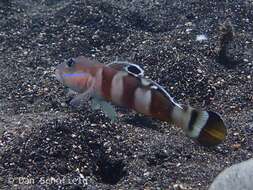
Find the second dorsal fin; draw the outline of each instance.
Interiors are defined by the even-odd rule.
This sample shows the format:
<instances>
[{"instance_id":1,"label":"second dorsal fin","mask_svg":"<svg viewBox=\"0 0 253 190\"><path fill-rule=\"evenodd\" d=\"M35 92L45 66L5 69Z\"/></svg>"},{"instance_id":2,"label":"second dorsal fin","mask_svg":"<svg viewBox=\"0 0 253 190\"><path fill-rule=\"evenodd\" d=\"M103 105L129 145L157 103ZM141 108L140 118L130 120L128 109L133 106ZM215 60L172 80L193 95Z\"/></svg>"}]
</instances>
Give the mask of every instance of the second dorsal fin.
<instances>
[{"instance_id":1,"label":"second dorsal fin","mask_svg":"<svg viewBox=\"0 0 253 190\"><path fill-rule=\"evenodd\" d=\"M125 61L114 61L108 64L107 65L107 66L117 70L120 71L124 71L130 74L135 76L142 77L144 76L144 70L138 65Z\"/></svg>"}]
</instances>

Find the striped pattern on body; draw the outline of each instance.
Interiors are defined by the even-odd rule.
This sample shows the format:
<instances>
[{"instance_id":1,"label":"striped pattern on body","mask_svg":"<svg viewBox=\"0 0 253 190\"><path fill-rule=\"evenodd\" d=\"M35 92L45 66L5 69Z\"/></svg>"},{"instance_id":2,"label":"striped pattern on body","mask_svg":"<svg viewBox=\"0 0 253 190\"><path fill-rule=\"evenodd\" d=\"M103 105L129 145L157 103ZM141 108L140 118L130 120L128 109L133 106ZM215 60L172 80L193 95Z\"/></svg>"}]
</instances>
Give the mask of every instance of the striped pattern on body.
<instances>
[{"instance_id":1,"label":"striped pattern on body","mask_svg":"<svg viewBox=\"0 0 253 190\"><path fill-rule=\"evenodd\" d=\"M128 67L127 63L123 62L118 65L116 64L111 64L107 66L95 61L90 60L85 57L81 56L72 60L66 64L62 64L57 67L56 72L57 79L73 90L80 93L87 93L88 89L93 91L104 99L117 105L123 106L136 111L163 121L171 122L182 128L188 136L204 145L216 145L222 142L225 138L227 132L223 121L219 114L209 111L203 111L195 109L189 106L181 105L177 104L166 90L156 83L148 79L144 78L144 71L138 66L131 64L131 67Z\"/></svg>"},{"instance_id":2,"label":"striped pattern on body","mask_svg":"<svg viewBox=\"0 0 253 190\"><path fill-rule=\"evenodd\" d=\"M151 116L164 121L168 121L172 122L172 118L170 116L173 110L176 105L160 90L150 81L146 79L133 76L125 72L115 70L109 67L103 67L103 71L101 72L102 76L102 80L101 89L99 89L99 94L107 100L112 102L117 105L124 106L146 115Z\"/></svg>"},{"instance_id":3,"label":"striped pattern on body","mask_svg":"<svg viewBox=\"0 0 253 190\"><path fill-rule=\"evenodd\" d=\"M112 68L104 66L101 75L102 81L100 91L101 96L115 104L129 108L146 115L151 116L160 120L174 123L185 131L187 135L204 145L215 145L220 143L222 139L224 139L226 134L226 130L223 126L223 122L217 114L213 115L213 112L199 111L189 106L182 106L176 103L170 95L158 84L142 77L137 77L123 71L116 70ZM214 116L216 118L217 126L213 120ZM212 125L213 129L205 130ZM210 117L210 113L213 117Z\"/></svg>"}]
</instances>

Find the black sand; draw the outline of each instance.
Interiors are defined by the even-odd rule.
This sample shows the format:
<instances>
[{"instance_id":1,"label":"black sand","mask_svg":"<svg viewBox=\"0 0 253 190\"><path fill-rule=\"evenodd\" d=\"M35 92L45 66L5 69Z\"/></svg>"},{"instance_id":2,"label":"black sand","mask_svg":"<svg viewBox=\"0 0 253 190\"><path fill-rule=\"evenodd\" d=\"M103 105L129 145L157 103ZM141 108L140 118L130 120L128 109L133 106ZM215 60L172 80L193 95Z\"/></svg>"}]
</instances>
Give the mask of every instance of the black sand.
<instances>
[{"instance_id":1,"label":"black sand","mask_svg":"<svg viewBox=\"0 0 253 190\"><path fill-rule=\"evenodd\" d=\"M0 167L0 189L7 189L168 189L207 189L217 174L230 165L251 158L253 154L253 36L253 4L252 0L226 1L155 0L125 1L108 0L98 1L37 0L9 1L0 2ZM142 66L148 76L166 88L177 101L221 113L228 127L228 137L224 143L214 148L202 147L185 137L182 131L174 126L137 115L131 112L118 107L119 123L112 123L99 111L93 113L87 103L82 111L69 107L65 89L54 78L54 67L65 60L79 55L85 55L106 63L113 61L116 57L133 62ZM194 40L198 34L204 34L209 38L202 42ZM82 183L72 180L83 179Z\"/></svg>"}]
</instances>

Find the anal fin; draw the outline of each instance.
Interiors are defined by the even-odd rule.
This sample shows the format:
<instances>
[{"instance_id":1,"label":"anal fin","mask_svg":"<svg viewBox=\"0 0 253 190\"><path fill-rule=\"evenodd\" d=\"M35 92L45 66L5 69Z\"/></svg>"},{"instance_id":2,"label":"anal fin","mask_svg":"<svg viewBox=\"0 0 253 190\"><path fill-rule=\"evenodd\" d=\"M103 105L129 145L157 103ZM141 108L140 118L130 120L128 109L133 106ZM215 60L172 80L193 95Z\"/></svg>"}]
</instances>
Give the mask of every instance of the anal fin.
<instances>
[{"instance_id":1,"label":"anal fin","mask_svg":"<svg viewBox=\"0 0 253 190\"><path fill-rule=\"evenodd\" d=\"M90 97L90 93L81 93L83 94L79 94L73 98L70 102L70 106L71 105L74 107L82 107L82 106L86 100L87 102L91 96Z\"/></svg>"}]
</instances>

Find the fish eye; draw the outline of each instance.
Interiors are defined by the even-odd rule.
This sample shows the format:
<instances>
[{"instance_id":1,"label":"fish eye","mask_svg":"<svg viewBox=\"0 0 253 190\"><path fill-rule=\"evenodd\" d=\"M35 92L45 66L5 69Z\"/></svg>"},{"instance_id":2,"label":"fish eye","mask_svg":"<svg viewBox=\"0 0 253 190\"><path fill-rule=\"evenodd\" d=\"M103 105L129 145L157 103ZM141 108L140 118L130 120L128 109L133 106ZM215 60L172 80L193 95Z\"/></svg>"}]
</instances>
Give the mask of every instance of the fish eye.
<instances>
[{"instance_id":1,"label":"fish eye","mask_svg":"<svg viewBox=\"0 0 253 190\"><path fill-rule=\"evenodd\" d=\"M73 58L70 58L67 62L66 64L70 67L72 67L74 65L75 61Z\"/></svg>"}]
</instances>

